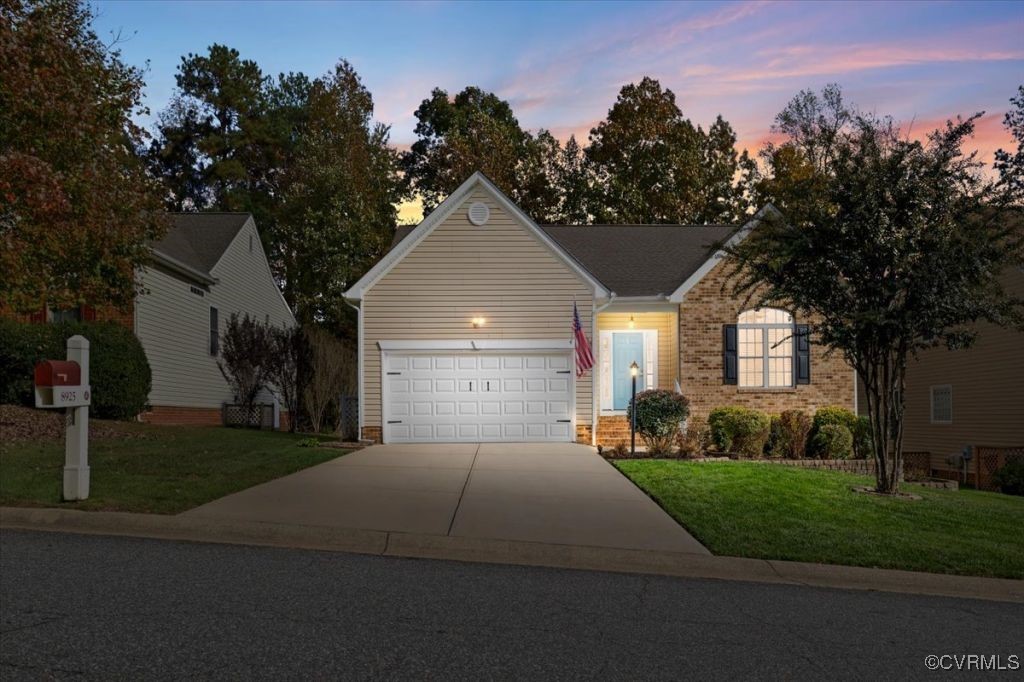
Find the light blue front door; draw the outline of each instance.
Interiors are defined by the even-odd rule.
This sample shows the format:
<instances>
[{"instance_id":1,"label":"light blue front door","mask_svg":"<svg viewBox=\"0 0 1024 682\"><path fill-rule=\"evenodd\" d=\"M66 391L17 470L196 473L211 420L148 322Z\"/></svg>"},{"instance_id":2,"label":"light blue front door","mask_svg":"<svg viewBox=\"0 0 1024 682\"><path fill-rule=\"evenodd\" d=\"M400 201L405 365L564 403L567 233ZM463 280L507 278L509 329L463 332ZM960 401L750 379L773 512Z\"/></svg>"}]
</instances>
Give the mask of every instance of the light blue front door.
<instances>
[{"instance_id":1,"label":"light blue front door","mask_svg":"<svg viewBox=\"0 0 1024 682\"><path fill-rule=\"evenodd\" d=\"M637 392L644 390L644 335L640 332L614 332L612 336L613 410L624 410L628 407L631 397L632 388L631 383L630 366L634 361L641 368L637 378Z\"/></svg>"}]
</instances>

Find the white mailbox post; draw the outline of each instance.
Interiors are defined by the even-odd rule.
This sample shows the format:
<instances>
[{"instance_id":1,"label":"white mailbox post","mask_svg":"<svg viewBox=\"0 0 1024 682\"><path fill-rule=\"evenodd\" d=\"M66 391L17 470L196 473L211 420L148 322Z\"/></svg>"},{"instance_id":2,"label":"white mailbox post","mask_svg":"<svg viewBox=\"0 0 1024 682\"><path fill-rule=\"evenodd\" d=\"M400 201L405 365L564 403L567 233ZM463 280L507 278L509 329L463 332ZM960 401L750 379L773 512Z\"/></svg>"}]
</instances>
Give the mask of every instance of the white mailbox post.
<instances>
[{"instance_id":1,"label":"white mailbox post","mask_svg":"<svg viewBox=\"0 0 1024 682\"><path fill-rule=\"evenodd\" d=\"M88 407L91 402L91 389L89 383L89 342L84 336L76 335L67 339L67 361L42 361L35 366L35 396L36 408L64 408L66 413L66 458L63 473L63 499L67 501L88 499L90 471L88 464Z\"/></svg>"}]
</instances>

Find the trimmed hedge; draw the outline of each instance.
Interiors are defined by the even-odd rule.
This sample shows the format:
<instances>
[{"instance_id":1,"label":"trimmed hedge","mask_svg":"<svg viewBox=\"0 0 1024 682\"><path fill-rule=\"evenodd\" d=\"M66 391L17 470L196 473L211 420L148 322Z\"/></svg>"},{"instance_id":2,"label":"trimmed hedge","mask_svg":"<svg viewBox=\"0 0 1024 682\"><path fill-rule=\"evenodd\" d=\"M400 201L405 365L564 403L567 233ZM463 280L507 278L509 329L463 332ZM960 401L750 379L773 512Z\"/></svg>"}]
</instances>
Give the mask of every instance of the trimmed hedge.
<instances>
[{"instance_id":1,"label":"trimmed hedge","mask_svg":"<svg viewBox=\"0 0 1024 682\"><path fill-rule=\"evenodd\" d=\"M810 447L807 455L820 458L826 458L819 449L818 442L824 443L827 439L818 440L817 435L825 425L842 425L852 436L859 431L857 415L849 409L838 406L826 406L818 409L814 414L810 436Z\"/></svg>"},{"instance_id":2,"label":"trimmed hedge","mask_svg":"<svg viewBox=\"0 0 1024 682\"><path fill-rule=\"evenodd\" d=\"M815 452L819 454L821 459L847 459L852 455L853 437L850 431L845 425L834 423L825 423L817 432L812 440Z\"/></svg>"},{"instance_id":3,"label":"trimmed hedge","mask_svg":"<svg viewBox=\"0 0 1024 682\"><path fill-rule=\"evenodd\" d=\"M682 424L689 414L689 402L682 394L664 389L649 389L636 394L637 430L651 454L665 454L670 452L679 433ZM633 405L627 407L627 419L631 420Z\"/></svg>"},{"instance_id":4,"label":"trimmed hedge","mask_svg":"<svg viewBox=\"0 0 1024 682\"><path fill-rule=\"evenodd\" d=\"M708 421L712 439L719 452L734 453L754 457L762 456L770 431L770 420L767 414L760 411L738 406L714 408L709 414Z\"/></svg>"},{"instance_id":5,"label":"trimmed hedge","mask_svg":"<svg viewBox=\"0 0 1024 682\"><path fill-rule=\"evenodd\" d=\"M151 386L151 370L140 342L130 330L111 322L45 324L29 324L0 319L0 402L33 406L33 367L39 361L45 359L62 359L66 357L66 339L78 333L90 341L90 383L92 387L91 414L98 418L130 420L145 409Z\"/></svg>"}]
</instances>

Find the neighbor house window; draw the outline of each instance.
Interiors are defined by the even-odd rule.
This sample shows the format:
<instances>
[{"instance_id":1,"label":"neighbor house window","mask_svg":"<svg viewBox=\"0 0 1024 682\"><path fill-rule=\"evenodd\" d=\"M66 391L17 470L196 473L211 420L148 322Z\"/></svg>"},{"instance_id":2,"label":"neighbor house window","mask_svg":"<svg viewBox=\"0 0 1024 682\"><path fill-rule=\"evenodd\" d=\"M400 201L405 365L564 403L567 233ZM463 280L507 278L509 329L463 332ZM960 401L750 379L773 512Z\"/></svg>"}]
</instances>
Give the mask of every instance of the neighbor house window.
<instances>
[{"instance_id":1,"label":"neighbor house window","mask_svg":"<svg viewBox=\"0 0 1024 682\"><path fill-rule=\"evenodd\" d=\"M794 330L793 316L784 310L769 308L744 311L739 315L737 327L738 343L738 383L740 387L759 387L776 388L793 386Z\"/></svg>"},{"instance_id":2,"label":"neighbor house window","mask_svg":"<svg viewBox=\"0 0 1024 682\"><path fill-rule=\"evenodd\" d=\"M78 322L82 320L81 308L79 307L66 309L58 309L48 308L48 320L53 323Z\"/></svg>"},{"instance_id":3,"label":"neighbor house window","mask_svg":"<svg viewBox=\"0 0 1024 682\"><path fill-rule=\"evenodd\" d=\"M209 348L210 355L216 356L219 352L219 334L218 311L215 307L210 307Z\"/></svg>"},{"instance_id":4,"label":"neighbor house window","mask_svg":"<svg viewBox=\"0 0 1024 682\"><path fill-rule=\"evenodd\" d=\"M952 424L952 389L951 385L937 385L930 387L931 423L944 424Z\"/></svg>"}]
</instances>

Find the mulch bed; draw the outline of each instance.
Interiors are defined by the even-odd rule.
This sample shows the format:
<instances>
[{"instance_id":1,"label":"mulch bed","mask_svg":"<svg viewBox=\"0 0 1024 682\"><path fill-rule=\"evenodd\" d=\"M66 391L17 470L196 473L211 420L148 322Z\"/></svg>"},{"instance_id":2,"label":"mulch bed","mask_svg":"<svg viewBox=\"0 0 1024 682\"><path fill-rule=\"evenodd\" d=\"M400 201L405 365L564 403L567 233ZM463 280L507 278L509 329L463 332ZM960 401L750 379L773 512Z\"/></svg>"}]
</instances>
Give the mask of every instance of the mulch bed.
<instances>
[{"instance_id":1,"label":"mulch bed","mask_svg":"<svg viewBox=\"0 0 1024 682\"><path fill-rule=\"evenodd\" d=\"M63 441L65 434L65 415L63 410L47 410L28 408L12 405L0 405L0 443L10 443L31 441L46 442L56 442ZM91 439L104 439L138 437L142 435L128 429L124 423L91 419L89 425L89 435Z\"/></svg>"}]
</instances>

